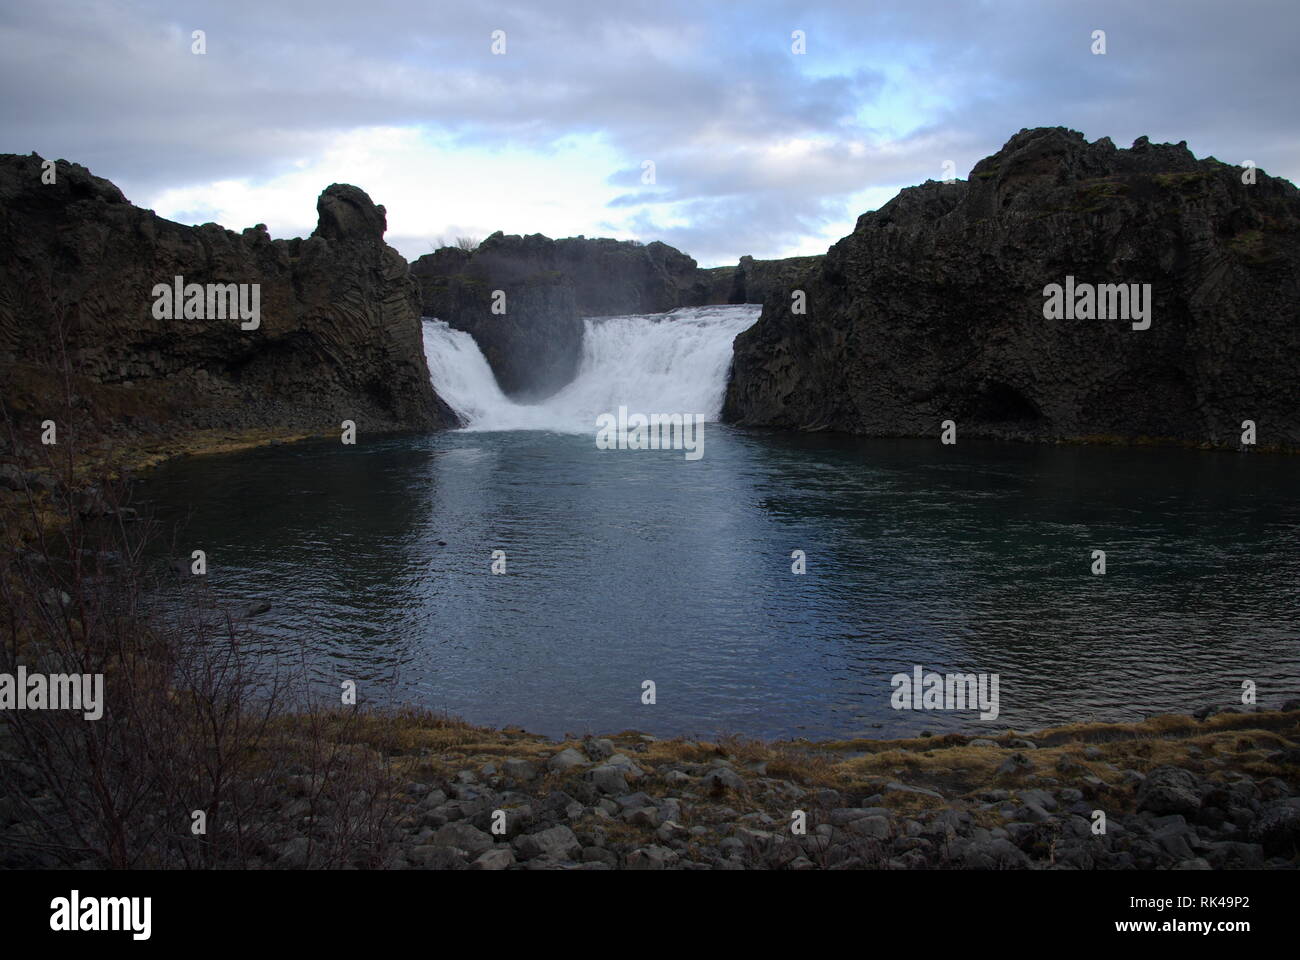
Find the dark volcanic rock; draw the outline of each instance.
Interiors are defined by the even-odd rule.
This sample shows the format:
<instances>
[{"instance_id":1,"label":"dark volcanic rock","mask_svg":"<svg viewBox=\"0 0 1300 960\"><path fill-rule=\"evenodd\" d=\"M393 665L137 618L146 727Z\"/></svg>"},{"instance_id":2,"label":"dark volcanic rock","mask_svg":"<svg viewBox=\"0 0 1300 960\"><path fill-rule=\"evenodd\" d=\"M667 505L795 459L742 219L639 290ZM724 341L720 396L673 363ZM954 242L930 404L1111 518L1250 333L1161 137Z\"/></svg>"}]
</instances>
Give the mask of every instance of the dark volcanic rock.
<instances>
[{"instance_id":1,"label":"dark volcanic rock","mask_svg":"<svg viewBox=\"0 0 1300 960\"><path fill-rule=\"evenodd\" d=\"M690 298L692 302L684 305L715 305L750 302L743 299L735 299L738 295L736 283L737 267L722 266L711 268L702 268L697 271L695 280L691 287ZM754 300L756 304L762 300Z\"/></svg>"},{"instance_id":2,"label":"dark volcanic rock","mask_svg":"<svg viewBox=\"0 0 1300 960\"><path fill-rule=\"evenodd\" d=\"M522 236L495 233L472 252L448 246L418 259L410 268L421 287L423 313L472 334L505 392L520 398L536 398L553 392L573 378L581 359L584 317L660 313L686 306L757 302L776 281L796 273L795 268L821 257L774 261L742 260L741 266L699 269L694 259L666 244L577 237L554 240L538 234ZM505 294L505 314L491 312L493 293L499 290Z\"/></svg>"},{"instance_id":3,"label":"dark volcanic rock","mask_svg":"<svg viewBox=\"0 0 1300 960\"><path fill-rule=\"evenodd\" d=\"M1300 342L1300 195L1291 183L1256 171L1257 183L1242 184L1242 168L1192 156L1185 145L1155 145L1142 138L1125 151L1103 138L1090 144L1076 131L1050 128L1021 131L997 154L978 163L967 181L931 182L904 190L883 208L865 215L804 280L787 280L768 293L760 322L739 337L723 416L734 422L885 436L936 436L944 419L956 420L959 435L1031 439L1141 439L1224 446L1239 444L1243 419L1256 421L1260 447L1300 448ZM1126 319L1044 319L1044 286L1065 283L1068 274L1079 282L1151 284L1151 328L1136 331ZM807 315L793 315L790 296L797 282L807 295Z\"/></svg>"},{"instance_id":4,"label":"dark volcanic rock","mask_svg":"<svg viewBox=\"0 0 1300 960\"><path fill-rule=\"evenodd\" d=\"M1137 788L1136 801L1138 811L1148 811L1160 815L1174 814L1195 815L1200 806L1196 777L1186 770L1170 766L1162 766L1150 772Z\"/></svg>"},{"instance_id":5,"label":"dark volcanic rock","mask_svg":"<svg viewBox=\"0 0 1300 960\"><path fill-rule=\"evenodd\" d=\"M433 393L423 355L417 288L402 257L383 242L385 211L354 185L328 186L318 201L319 226L310 238L272 241L262 225L236 233L214 224L186 227L130 205L115 186L75 164L58 161L54 184L42 184L42 160L34 156L0 156L0 367L4 368L7 403L22 417L37 419L56 413L47 406L62 393L58 343L63 333L76 382L76 402L89 423L104 432L177 434L197 428L270 428L333 432L348 418L362 431L431 428L454 423L454 415ZM244 330L239 319L158 318L153 288L178 276L187 284L259 284L260 326Z\"/></svg>"},{"instance_id":6,"label":"dark volcanic rock","mask_svg":"<svg viewBox=\"0 0 1300 960\"><path fill-rule=\"evenodd\" d=\"M448 247L417 259L411 270L421 287L423 315L440 319L474 337L505 393L522 398L537 398L554 392L572 379L580 363L584 325L581 317L661 312L680 306L684 296L704 298L710 285L698 278L695 260L666 245L579 238L553 240L542 235L508 236L496 232L471 253ZM496 290L504 294L505 313L492 313L491 308Z\"/></svg>"},{"instance_id":7,"label":"dark volcanic rock","mask_svg":"<svg viewBox=\"0 0 1300 960\"><path fill-rule=\"evenodd\" d=\"M345 184L332 184L322 193L317 203L318 225L313 235L330 240L347 241L351 240L380 241L387 228L385 208L381 205L375 205L364 191L354 186Z\"/></svg>"},{"instance_id":8,"label":"dark volcanic rock","mask_svg":"<svg viewBox=\"0 0 1300 960\"><path fill-rule=\"evenodd\" d=\"M771 260L757 260L750 256L742 256L738 265L731 273L732 282L727 301L734 304L749 303L763 303L775 292L786 292L801 287L809 275L825 260L823 255Z\"/></svg>"},{"instance_id":9,"label":"dark volcanic rock","mask_svg":"<svg viewBox=\"0 0 1300 960\"><path fill-rule=\"evenodd\" d=\"M472 253L449 247L415 260L411 271L421 286L425 315L453 322L456 303L445 298L455 278L485 283L503 289L522 282L541 280L572 287L574 308L580 316L607 316L664 312L680 306L702 303L712 284L700 276L695 260L666 244L577 237L554 240L539 234L524 236L496 233L484 240Z\"/></svg>"},{"instance_id":10,"label":"dark volcanic rock","mask_svg":"<svg viewBox=\"0 0 1300 960\"><path fill-rule=\"evenodd\" d=\"M1290 797L1274 801L1266 806L1251 831L1252 838L1261 843L1268 854L1286 857L1295 857L1300 851L1300 797Z\"/></svg>"},{"instance_id":11,"label":"dark volcanic rock","mask_svg":"<svg viewBox=\"0 0 1300 960\"><path fill-rule=\"evenodd\" d=\"M504 392L519 399L540 399L555 392L574 378L581 358L584 325L576 305L573 286L555 271L528 272L526 267L489 261L487 265L471 262L471 254L455 248L446 248L418 260L411 270L422 282L424 315L446 321L452 327L471 334ZM492 311L497 290L503 297L504 313Z\"/></svg>"}]
</instances>

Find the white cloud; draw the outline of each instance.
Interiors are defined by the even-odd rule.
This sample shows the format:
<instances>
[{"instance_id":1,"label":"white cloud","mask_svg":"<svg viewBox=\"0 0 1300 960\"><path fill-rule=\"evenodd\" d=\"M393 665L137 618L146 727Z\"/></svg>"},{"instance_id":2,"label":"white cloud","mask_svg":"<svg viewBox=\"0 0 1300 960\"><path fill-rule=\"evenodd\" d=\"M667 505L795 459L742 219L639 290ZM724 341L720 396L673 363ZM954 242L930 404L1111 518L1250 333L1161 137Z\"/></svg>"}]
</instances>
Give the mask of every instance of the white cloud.
<instances>
[{"instance_id":1,"label":"white cloud","mask_svg":"<svg viewBox=\"0 0 1300 960\"><path fill-rule=\"evenodd\" d=\"M314 198L330 181L354 182L389 209L389 239L411 257L441 233L533 232L662 238L707 263L822 248L861 213L861 193L941 177L947 160L960 176L1023 126L1062 125L1124 144L1143 134L1236 162L1249 156L1271 174L1296 177L1300 164L1294 95L1300 71L1291 43L1300 8L1257 0L1180 0L1174 17L1160 3L1096 0L1087 5L944 0L941 13L926 3L829 0L813 6L780 0L736 7L685 0L550 0L541 7L510 0L477 0L450 15L438 4L369 0L363 9L342 0L227 0L178 6L171 0L46 0L0 8L0 85L22 93L0 99L0 149L75 160L117 183L131 199L177 219L215 220L233 229L265 221L276 236L300 235L314 227ZM1105 58L1088 53L1090 30L1105 22L1112 50ZM795 26L808 32L808 55L791 55L788 36ZM489 33L508 29L509 55L490 55ZM659 165L656 187L639 185L640 163L649 158ZM208 54L190 54L189 30L207 29Z\"/></svg>"},{"instance_id":2,"label":"white cloud","mask_svg":"<svg viewBox=\"0 0 1300 960\"><path fill-rule=\"evenodd\" d=\"M415 128L375 127L340 132L316 158L295 163L289 172L263 181L227 180L168 189L140 200L161 216L182 221L211 220L236 230L262 221L274 237L306 236L316 226L315 201L323 188L333 182L355 183L388 209L388 240L410 260L429 251L429 242L464 234L482 237L498 229L511 233L541 232L555 237L591 233L591 225L609 218L605 204L620 191L605 182L619 159L596 137L568 138L554 149L545 152L461 146Z\"/></svg>"}]
</instances>

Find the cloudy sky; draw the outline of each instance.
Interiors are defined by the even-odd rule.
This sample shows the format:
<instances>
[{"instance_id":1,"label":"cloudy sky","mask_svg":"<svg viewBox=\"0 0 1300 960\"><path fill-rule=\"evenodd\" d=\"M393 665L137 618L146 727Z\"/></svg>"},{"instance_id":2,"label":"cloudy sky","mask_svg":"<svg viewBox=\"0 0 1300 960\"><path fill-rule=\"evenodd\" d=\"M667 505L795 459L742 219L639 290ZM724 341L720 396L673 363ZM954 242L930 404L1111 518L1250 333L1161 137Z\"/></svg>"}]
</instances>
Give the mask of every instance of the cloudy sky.
<instances>
[{"instance_id":1,"label":"cloudy sky","mask_svg":"<svg viewBox=\"0 0 1300 960\"><path fill-rule=\"evenodd\" d=\"M174 0L43 0L0 6L0 151L74 160L117 183L132 201L182 223L215 221L236 230L263 221L277 238L307 234L315 225L315 196L331 181L357 183L388 209L389 240L410 259L428 252L442 239L496 231L665 240L712 266L747 254L764 257L821 252L902 186L944 177L946 160L961 176L1023 126L1063 125L1125 145L1143 134L1156 141L1187 141L1193 152L1300 180L1300 54L1300 4L1292 0L930 0L782 3L652 2L356 0L178 2ZM1106 55L1092 54L1094 30L1105 30ZM194 54L194 30L205 31L206 53ZM504 31L505 53L493 53L493 32ZM794 31L803 31L806 53L794 53Z\"/></svg>"}]
</instances>

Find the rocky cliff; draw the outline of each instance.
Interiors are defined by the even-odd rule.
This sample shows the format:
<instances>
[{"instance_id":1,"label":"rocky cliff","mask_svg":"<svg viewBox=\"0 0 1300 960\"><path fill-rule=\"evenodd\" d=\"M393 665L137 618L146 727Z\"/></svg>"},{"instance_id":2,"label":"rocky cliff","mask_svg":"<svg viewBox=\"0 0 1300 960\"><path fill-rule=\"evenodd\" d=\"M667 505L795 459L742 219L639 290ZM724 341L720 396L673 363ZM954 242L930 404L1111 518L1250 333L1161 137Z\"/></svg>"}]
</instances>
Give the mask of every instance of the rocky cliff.
<instances>
[{"instance_id":1,"label":"rocky cliff","mask_svg":"<svg viewBox=\"0 0 1300 960\"><path fill-rule=\"evenodd\" d=\"M584 327L573 280L556 269L549 249L555 242L539 235L520 238L494 234L472 252L448 246L418 259L410 269L421 290L423 316L444 320L452 327L469 333L475 340L505 393L520 400L538 400L551 394L574 378L580 362Z\"/></svg>"},{"instance_id":2,"label":"rocky cliff","mask_svg":"<svg viewBox=\"0 0 1300 960\"><path fill-rule=\"evenodd\" d=\"M727 268L730 276L730 287L726 301L713 300L709 302L725 302L734 304L751 303L763 303L774 291L787 291L801 286L806 276L817 268L824 259L823 255L818 255L772 260L757 260L750 256L742 256L736 268Z\"/></svg>"},{"instance_id":3,"label":"rocky cliff","mask_svg":"<svg viewBox=\"0 0 1300 960\"><path fill-rule=\"evenodd\" d=\"M410 271L420 284L423 313L472 334L505 392L522 400L548 395L572 379L582 356L583 317L660 313L687 306L759 302L774 285L797 274L821 257L765 261L744 257L738 267L699 268L694 259L667 244L578 237L553 240L542 235L507 235L497 232L471 252L448 246L415 260ZM501 290L504 305L492 313L493 295Z\"/></svg>"},{"instance_id":4,"label":"rocky cliff","mask_svg":"<svg viewBox=\"0 0 1300 960\"><path fill-rule=\"evenodd\" d=\"M420 258L412 266L412 274L421 286L423 313L472 334L505 392L522 400L546 396L571 380L581 359L584 317L664 312L686 303L704 303L713 286L722 287L727 281L711 282L693 259L665 244L581 238L554 240L541 235L509 236L497 232L471 252L447 247Z\"/></svg>"},{"instance_id":5,"label":"rocky cliff","mask_svg":"<svg viewBox=\"0 0 1300 960\"><path fill-rule=\"evenodd\" d=\"M498 231L470 252L448 247L415 260L411 272L421 285L425 314L452 321L452 317L442 315L455 305L446 298L458 279L508 285L534 278L546 278L573 288L575 308L581 316L604 316L664 312L680 306L704 302L710 287L701 277L695 260L667 244L577 237L553 240L542 235L504 235Z\"/></svg>"},{"instance_id":6,"label":"rocky cliff","mask_svg":"<svg viewBox=\"0 0 1300 960\"><path fill-rule=\"evenodd\" d=\"M341 420L352 419L361 431L434 428L456 422L453 414L433 393L423 355L418 290L401 255L384 243L385 211L356 186L332 184L318 198L318 227L308 239L271 240L262 225L236 233L211 223L190 228L130 205L115 185L63 160L53 166L54 183L43 183L43 161L35 156L0 155L0 366L6 409L21 422L55 415L56 398L62 396L64 346L72 379L73 409L94 432L178 434L190 429L271 427L311 432L338 431ZM161 304L175 284L181 276L181 302ZM255 321L233 312L236 302L259 313ZM189 284L202 285L203 296L191 299ZM209 285L221 285L212 299Z\"/></svg>"},{"instance_id":7,"label":"rocky cliff","mask_svg":"<svg viewBox=\"0 0 1300 960\"><path fill-rule=\"evenodd\" d=\"M1300 195L1290 182L1209 159L1196 160L1183 143L1156 145L1141 137L1129 150L1061 128L1021 130L996 154L977 163L967 181L924 183L860 218L853 233L837 243L811 272L770 290L759 323L739 337L723 417L738 423L887 436L938 436L942 420L956 420L959 436L1028 439L1122 439L1236 446L1245 420L1255 420L1260 447L1300 448ZM1126 318L1120 295L1148 296L1149 319ZM1046 310L1052 284L1076 297L1064 311ZM1085 285L1138 285L1092 291L1102 295L1087 304ZM793 311L796 288L806 295L806 314Z\"/></svg>"}]
</instances>

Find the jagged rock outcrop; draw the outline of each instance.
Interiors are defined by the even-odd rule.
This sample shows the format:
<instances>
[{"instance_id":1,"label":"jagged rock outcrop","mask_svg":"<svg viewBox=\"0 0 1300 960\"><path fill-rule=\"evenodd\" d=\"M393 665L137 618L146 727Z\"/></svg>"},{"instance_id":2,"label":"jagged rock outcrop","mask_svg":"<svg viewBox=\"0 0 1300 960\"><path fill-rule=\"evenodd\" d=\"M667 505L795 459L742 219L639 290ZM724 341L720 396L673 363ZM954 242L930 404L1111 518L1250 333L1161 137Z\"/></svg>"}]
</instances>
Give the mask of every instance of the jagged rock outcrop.
<instances>
[{"instance_id":1,"label":"jagged rock outcrop","mask_svg":"<svg viewBox=\"0 0 1300 960\"><path fill-rule=\"evenodd\" d=\"M7 408L19 419L48 417L61 390L63 342L74 379L75 408L101 433L176 433L208 427L332 431L349 418L363 431L433 428L456 423L454 415L433 393L423 355L418 291L403 258L383 241L386 212L357 187L335 184L323 191L318 202L319 226L308 239L271 240L262 225L236 233L211 223L193 227L174 223L131 205L113 184L72 163L57 162L54 183L42 183L43 160L33 156L0 155L0 359ZM257 284L259 317L255 329L240 318L160 317L154 288L179 276L188 284Z\"/></svg>"},{"instance_id":2,"label":"jagged rock outcrop","mask_svg":"<svg viewBox=\"0 0 1300 960\"><path fill-rule=\"evenodd\" d=\"M791 284L770 291L758 324L738 337L723 417L737 423L886 436L937 436L944 419L957 421L959 435L1023 439L1141 439L1236 447L1244 420L1256 421L1259 447L1300 448L1300 195L1293 184L1255 170L1255 183L1243 183L1243 168L1193 156L1183 143L1156 145L1141 137L1129 150L1061 128L1021 130L996 154L977 163L968 180L907 188L878 211L867 213L800 284L807 298L806 315L792 313ZM1045 287L1068 281L1093 284L1151 284L1150 328L1137 329L1126 319L1046 319Z\"/></svg>"},{"instance_id":3,"label":"jagged rock outcrop","mask_svg":"<svg viewBox=\"0 0 1300 960\"><path fill-rule=\"evenodd\" d=\"M809 273L817 268L824 259L824 255L817 255L773 260L757 260L750 256L742 256L737 266L730 269L731 283L726 302L734 304L751 303L762 303L776 290L790 290L799 287Z\"/></svg>"}]
</instances>

